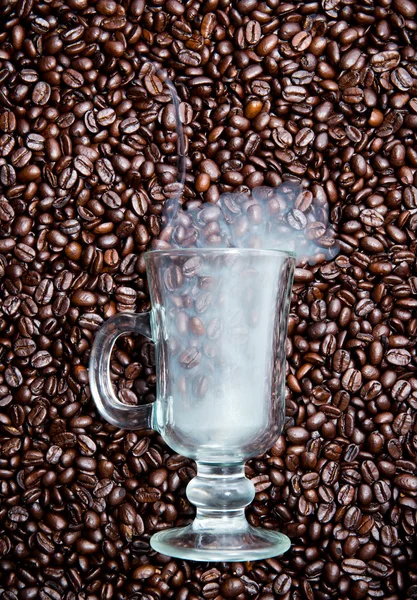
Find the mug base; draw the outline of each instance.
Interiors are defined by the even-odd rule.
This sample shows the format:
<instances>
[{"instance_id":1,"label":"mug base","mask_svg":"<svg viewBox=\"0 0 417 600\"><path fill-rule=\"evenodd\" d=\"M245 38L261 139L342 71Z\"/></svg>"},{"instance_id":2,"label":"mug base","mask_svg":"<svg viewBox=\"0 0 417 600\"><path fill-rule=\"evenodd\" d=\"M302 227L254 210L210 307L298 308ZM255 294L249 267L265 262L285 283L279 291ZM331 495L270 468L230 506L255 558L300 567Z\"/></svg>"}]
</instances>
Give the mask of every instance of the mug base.
<instances>
[{"instance_id":1,"label":"mug base","mask_svg":"<svg viewBox=\"0 0 417 600\"><path fill-rule=\"evenodd\" d=\"M291 541L287 536L279 532L252 527L248 524L244 531L231 531L225 522L223 531L213 532L195 529L192 524L186 527L171 529L159 532L153 535L150 541L151 547L158 552L171 557L198 561L235 562L259 560L279 556L286 552L291 547Z\"/></svg>"}]
</instances>

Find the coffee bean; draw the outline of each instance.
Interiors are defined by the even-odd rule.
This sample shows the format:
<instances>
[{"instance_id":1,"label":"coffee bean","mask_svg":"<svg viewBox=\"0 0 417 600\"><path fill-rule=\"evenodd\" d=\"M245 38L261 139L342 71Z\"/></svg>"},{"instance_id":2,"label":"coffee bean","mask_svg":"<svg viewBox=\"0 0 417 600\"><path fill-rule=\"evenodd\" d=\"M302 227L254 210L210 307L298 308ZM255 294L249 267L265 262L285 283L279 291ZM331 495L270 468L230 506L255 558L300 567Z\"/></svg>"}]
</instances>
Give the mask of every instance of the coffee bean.
<instances>
[{"instance_id":1,"label":"coffee bean","mask_svg":"<svg viewBox=\"0 0 417 600\"><path fill-rule=\"evenodd\" d=\"M5 111L4 111L0 117L0 129L5 132L11 132L15 130L16 128L16 118L13 112L7 110Z\"/></svg>"},{"instance_id":2,"label":"coffee bean","mask_svg":"<svg viewBox=\"0 0 417 600\"><path fill-rule=\"evenodd\" d=\"M200 267L202 263L201 258L198 256L194 256L186 261L183 265L182 270L183 275L186 277L193 277L197 274L198 274Z\"/></svg>"},{"instance_id":3,"label":"coffee bean","mask_svg":"<svg viewBox=\"0 0 417 600\"><path fill-rule=\"evenodd\" d=\"M207 311L210 306L212 302L212 295L208 292L203 292L198 295L195 302L195 308L198 314L201 314Z\"/></svg>"},{"instance_id":4,"label":"coffee bean","mask_svg":"<svg viewBox=\"0 0 417 600\"><path fill-rule=\"evenodd\" d=\"M288 223L293 229L297 230L301 230L305 228L307 224L307 220L303 212L295 208L289 212L287 217Z\"/></svg>"},{"instance_id":5,"label":"coffee bean","mask_svg":"<svg viewBox=\"0 0 417 600\"><path fill-rule=\"evenodd\" d=\"M328 503L321 503L318 507L317 518L320 523L329 523L332 519L336 512L336 507L335 503L332 502Z\"/></svg>"},{"instance_id":6,"label":"coffee bean","mask_svg":"<svg viewBox=\"0 0 417 600\"><path fill-rule=\"evenodd\" d=\"M41 350L37 352L31 357L31 365L37 369L40 369L45 367L49 365L52 361L52 357L48 351L44 350Z\"/></svg>"},{"instance_id":7,"label":"coffee bean","mask_svg":"<svg viewBox=\"0 0 417 600\"><path fill-rule=\"evenodd\" d=\"M250 45L255 45L260 40L262 33L261 27L259 23L255 20L249 20L245 27L245 36L246 42Z\"/></svg>"},{"instance_id":8,"label":"coffee bean","mask_svg":"<svg viewBox=\"0 0 417 600\"><path fill-rule=\"evenodd\" d=\"M292 442L296 443L300 442L304 442L308 440L310 436L308 432L308 431L301 427L291 427L286 431L288 439Z\"/></svg>"},{"instance_id":9,"label":"coffee bean","mask_svg":"<svg viewBox=\"0 0 417 600\"><path fill-rule=\"evenodd\" d=\"M221 586L221 591L222 595L226 598L235 598L241 594L245 591L245 587L243 583L240 578L230 577L224 581Z\"/></svg>"},{"instance_id":10,"label":"coffee bean","mask_svg":"<svg viewBox=\"0 0 417 600\"><path fill-rule=\"evenodd\" d=\"M196 336L200 336L204 335L205 331L205 328L203 322L198 317L194 317L190 319L190 321L189 325L191 333Z\"/></svg>"},{"instance_id":11,"label":"coffee bean","mask_svg":"<svg viewBox=\"0 0 417 600\"><path fill-rule=\"evenodd\" d=\"M81 73L73 69L69 68L64 71L62 77L62 81L70 88L76 89L81 87L84 83L84 78Z\"/></svg>"},{"instance_id":12,"label":"coffee bean","mask_svg":"<svg viewBox=\"0 0 417 600\"><path fill-rule=\"evenodd\" d=\"M305 31L301 31L294 36L291 41L291 44L296 51L299 52L305 51L310 45L312 41L312 37L309 33Z\"/></svg>"},{"instance_id":13,"label":"coffee bean","mask_svg":"<svg viewBox=\"0 0 417 600\"><path fill-rule=\"evenodd\" d=\"M397 349L389 350L386 355L386 359L390 364L398 366L405 366L409 364L411 360L411 355L406 349L402 348Z\"/></svg>"},{"instance_id":14,"label":"coffee bean","mask_svg":"<svg viewBox=\"0 0 417 600\"><path fill-rule=\"evenodd\" d=\"M211 181L217 181L220 177L220 171L218 167L215 163L215 162L209 159L203 161L199 164L199 168L201 172L207 174L209 177Z\"/></svg>"},{"instance_id":15,"label":"coffee bean","mask_svg":"<svg viewBox=\"0 0 417 600\"><path fill-rule=\"evenodd\" d=\"M7 515L8 519L9 519L13 522L18 523L22 523L27 521L29 517L29 513L26 508L19 506L14 506L8 510Z\"/></svg>"},{"instance_id":16,"label":"coffee bean","mask_svg":"<svg viewBox=\"0 0 417 600\"><path fill-rule=\"evenodd\" d=\"M104 480L99 481L95 487L93 491L94 496L101 498L105 497L110 494L113 488L114 484L115 483L110 480L106 479L102 479Z\"/></svg>"},{"instance_id":17,"label":"coffee bean","mask_svg":"<svg viewBox=\"0 0 417 600\"><path fill-rule=\"evenodd\" d=\"M18 368L14 366L11 366L6 368L5 373L5 378L6 382L10 387L14 388L18 387L22 384L23 380L23 377L21 372Z\"/></svg>"},{"instance_id":18,"label":"coffee bean","mask_svg":"<svg viewBox=\"0 0 417 600\"><path fill-rule=\"evenodd\" d=\"M36 344L32 339L23 337L17 340L14 345L14 351L17 356L26 357L32 355L36 350Z\"/></svg>"},{"instance_id":19,"label":"coffee bean","mask_svg":"<svg viewBox=\"0 0 417 600\"><path fill-rule=\"evenodd\" d=\"M285 101L297 103L303 102L306 98L306 91L304 87L298 86L289 85L284 88L283 93L283 97Z\"/></svg>"},{"instance_id":20,"label":"coffee bean","mask_svg":"<svg viewBox=\"0 0 417 600\"><path fill-rule=\"evenodd\" d=\"M417 491L417 477L410 475L400 475L395 478L395 484L402 490L407 493L413 493Z\"/></svg>"},{"instance_id":21,"label":"coffee bean","mask_svg":"<svg viewBox=\"0 0 417 600\"><path fill-rule=\"evenodd\" d=\"M360 575L364 573L366 569L366 563L361 560L353 558L347 558L341 562L341 566L342 570L349 575Z\"/></svg>"},{"instance_id":22,"label":"coffee bean","mask_svg":"<svg viewBox=\"0 0 417 600\"><path fill-rule=\"evenodd\" d=\"M183 277L182 272L180 268L176 266L173 266L165 271L164 277L166 286L169 291L173 291L181 287L183 282Z\"/></svg>"},{"instance_id":23,"label":"coffee bean","mask_svg":"<svg viewBox=\"0 0 417 600\"><path fill-rule=\"evenodd\" d=\"M314 139L314 133L312 129L305 127L307 128L302 128L297 134L295 137L295 144L300 147L304 147L309 145ZM308 206L307 207L303 210L307 210ZM300 208L296 206L295 206L295 208ZM312 196L311 194L311 198L312 200Z\"/></svg>"},{"instance_id":24,"label":"coffee bean","mask_svg":"<svg viewBox=\"0 0 417 600\"><path fill-rule=\"evenodd\" d=\"M292 579L287 573L283 573L277 577L274 581L273 588L275 593L280 596L283 596L289 592L292 584Z\"/></svg>"},{"instance_id":25,"label":"coffee bean","mask_svg":"<svg viewBox=\"0 0 417 600\"><path fill-rule=\"evenodd\" d=\"M108 126L112 124L116 119L116 115L115 111L111 108L106 108L99 111L98 112L95 117L98 124L99 125L107 127Z\"/></svg>"},{"instance_id":26,"label":"coffee bean","mask_svg":"<svg viewBox=\"0 0 417 600\"><path fill-rule=\"evenodd\" d=\"M5 186L11 186L15 184L16 182L16 172L12 165L3 165L0 169L0 179L1 183ZM6 219L1 219L4 220L8 220ZM4 212L4 207L3 210Z\"/></svg>"},{"instance_id":27,"label":"coffee bean","mask_svg":"<svg viewBox=\"0 0 417 600\"><path fill-rule=\"evenodd\" d=\"M74 292L71 298L71 302L76 306L86 307L90 307L95 305L97 300L96 295L92 292L87 291L89 290L82 290L82 289Z\"/></svg>"},{"instance_id":28,"label":"coffee bean","mask_svg":"<svg viewBox=\"0 0 417 600\"><path fill-rule=\"evenodd\" d=\"M352 369L348 369L344 374L342 380L343 387L348 391L352 391L354 392L359 390L362 384L362 378L361 374L358 370Z\"/></svg>"},{"instance_id":29,"label":"coffee bean","mask_svg":"<svg viewBox=\"0 0 417 600\"><path fill-rule=\"evenodd\" d=\"M74 159L74 167L78 173L87 177L92 175L94 166L93 164L86 156L79 156Z\"/></svg>"},{"instance_id":30,"label":"coffee bean","mask_svg":"<svg viewBox=\"0 0 417 600\"><path fill-rule=\"evenodd\" d=\"M193 384L192 386L193 392L197 398L205 398L203 397L207 394L209 387L209 379L204 375L200 375L202 376L198 376L193 380Z\"/></svg>"},{"instance_id":31,"label":"coffee bean","mask_svg":"<svg viewBox=\"0 0 417 600\"><path fill-rule=\"evenodd\" d=\"M34 261L36 257L36 253L34 249L30 246L24 243L18 243L14 249L14 253L17 258L22 261L28 263Z\"/></svg>"},{"instance_id":32,"label":"coffee bean","mask_svg":"<svg viewBox=\"0 0 417 600\"><path fill-rule=\"evenodd\" d=\"M15 213L12 206L11 206L9 202L4 199L0 201L0 220L4 222L9 222L13 220L15 216Z\"/></svg>"},{"instance_id":33,"label":"coffee bean","mask_svg":"<svg viewBox=\"0 0 417 600\"><path fill-rule=\"evenodd\" d=\"M46 457L47 462L51 464L57 464L62 454L62 449L58 446L53 446L49 447Z\"/></svg>"},{"instance_id":34,"label":"coffee bean","mask_svg":"<svg viewBox=\"0 0 417 600\"><path fill-rule=\"evenodd\" d=\"M260 56L264 57L271 53L278 44L279 40L278 36L274 34L264 36L259 43L256 48L256 53Z\"/></svg>"},{"instance_id":35,"label":"coffee bean","mask_svg":"<svg viewBox=\"0 0 417 600\"><path fill-rule=\"evenodd\" d=\"M97 160L95 165L96 171L99 178L103 183L108 185L112 184L114 179L115 175L112 163L106 158Z\"/></svg>"},{"instance_id":36,"label":"coffee bean","mask_svg":"<svg viewBox=\"0 0 417 600\"><path fill-rule=\"evenodd\" d=\"M196 367L200 363L201 359L201 355L199 351L195 348L189 348L182 353L179 358L180 365L184 368L188 369L192 369Z\"/></svg>"},{"instance_id":37,"label":"coffee bean","mask_svg":"<svg viewBox=\"0 0 417 600\"><path fill-rule=\"evenodd\" d=\"M51 95L51 88L49 84L41 81L39 81L34 87L32 95L32 100L35 105L40 105L42 106L48 103Z\"/></svg>"},{"instance_id":38,"label":"coffee bean","mask_svg":"<svg viewBox=\"0 0 417 600\"><path fill-rule=\"evenodd\" d=\"M144 84L146 88L151 95L154 95L161 94L163 90L163 85L160 79L152 73L149 73L151 74L145 76L144 80Z\"/></svg>"},{"instance_id":39,"label":"coffee bean","mask_svg":"<svg viewBox=\"0 0 417 600\"><path fill-rule=\"evenodd\" d=\"M98 544L92 542L84 538L79 538L76 542L76 546L77 552L78 552L82 555L91 555L95 554L98 550L99 547Z\"/></svg>"},{"instance_id":40,"label":"coffee bean","mask_svg":"<svg viewBox=\"0 0 417 600\"><path fill-rule=\"evenodd\" d=\"M209 339L214 340L218 339L220 336L223 329L223 326L221 321L218 317L214 317L209 323L207 327L207 335Z\"/></svg>"},{"instance_id":41,"label":"coffee bean","mask_svg":"<svg viewBox=\"0 0 417 600\"><path fill-rule=\"evenodd\" d=\"M394 5L396 10L403 16L407 18L411 18L415 16L416 12L416 8L414 4L409 0L395 0Z\"/></svg>"},{"instance_id":42,"label":"coffee bean","mask_svg":"<svg viewBox=\"0 0 417 600\"><path fill-rule=\"evenodd\" d=\"M370 63L373 69L376 73L380 73L391 70L397 66L399 62L400 58L399 51L393 50L391 51L386 51L380 52L372 56Z\"/></svg>"}]
</instances>

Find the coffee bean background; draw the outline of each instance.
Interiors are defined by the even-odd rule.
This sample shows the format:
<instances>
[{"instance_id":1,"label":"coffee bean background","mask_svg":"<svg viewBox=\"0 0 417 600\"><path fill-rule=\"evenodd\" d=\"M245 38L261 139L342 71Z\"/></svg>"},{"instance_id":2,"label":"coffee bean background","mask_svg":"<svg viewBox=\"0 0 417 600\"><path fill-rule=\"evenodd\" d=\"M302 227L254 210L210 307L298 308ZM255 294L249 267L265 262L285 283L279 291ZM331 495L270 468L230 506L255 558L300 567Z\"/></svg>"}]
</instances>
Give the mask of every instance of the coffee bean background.
<instances>
[{"instance_id":1,"label":"coffee bean background","mask_svg":"<svg viewBox=\"0 0 417 600\"><path fill-rule=\"evenodd\" d=\"M235 1L89 0L1 0L0 53L0 593L1 599L201 599L402 599L417 598L416 524L417 516L417 383L416 372L417 300L416 243L417 219L417 105L416 4L410 0ZM172 454L156 433L119 431L100 420L89 396L87 369L89 352L95 333L105 319L117 312L149 310L143 253L159 235L164 201L175 193L177 177L177 137L171 99L166 87L146 65L146 57L159 64L177 85L188 154L184 201L215 202L224 191L248 192L258 185L278 186L284 180L298 181L329 209L340 240L340 254L335 260L297 268L287 347L287 427L271 452L248 462L247 471L258 492L247 513L251 524L283 530L293 539L293 549L281 558L246 564L202 564L168 559L149 550L149 537L154 531L190 522L194 513L185 496L185 486L196 471L189 460ZM124 402L152 401L155 393L154 354L150 342L126 337L115 352L112 374Z\"/></svg>"}]
</instances>

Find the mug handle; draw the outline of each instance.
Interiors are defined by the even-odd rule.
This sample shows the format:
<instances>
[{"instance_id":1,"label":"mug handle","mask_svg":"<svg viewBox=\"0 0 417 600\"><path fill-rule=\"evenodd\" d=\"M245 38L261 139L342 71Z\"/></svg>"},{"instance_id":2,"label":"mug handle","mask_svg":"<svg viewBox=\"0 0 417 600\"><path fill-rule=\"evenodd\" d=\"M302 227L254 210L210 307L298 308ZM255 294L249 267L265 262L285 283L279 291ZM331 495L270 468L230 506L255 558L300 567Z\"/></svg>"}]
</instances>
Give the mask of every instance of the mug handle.
<instances>
[{"instance_id":1,"label":"mug handle","mask_svg":"<svg viewBox=\"0 0 417 600\"><path fill-rule=\"evenodd\" d=\"M97 333L91 351L89 363L89 378L91 393L100 415L111 424L123 429L154 429L154 403L136 406L129 406L121 402L115 395L110 376L110 361L112 349L118 337L131 332L138 333L152 340L150 321L150 312L140 314L124 313L115 315L107 320Z\"/></svg>"}]
</instances>

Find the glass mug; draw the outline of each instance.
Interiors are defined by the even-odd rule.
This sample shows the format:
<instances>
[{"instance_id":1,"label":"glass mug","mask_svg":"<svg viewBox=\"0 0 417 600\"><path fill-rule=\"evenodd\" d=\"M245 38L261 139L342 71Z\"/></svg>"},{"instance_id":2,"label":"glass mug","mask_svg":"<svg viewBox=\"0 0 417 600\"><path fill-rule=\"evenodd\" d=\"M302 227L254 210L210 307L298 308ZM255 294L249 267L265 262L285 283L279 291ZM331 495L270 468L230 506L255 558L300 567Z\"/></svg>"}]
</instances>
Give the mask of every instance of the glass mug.
<instances>
[{"instance_id":1,"label":"glass mug","mask_svg":"<svg viewBox=\"0 0 417 600\"><path fill-rule=\"evenodd\" d=\"M150 313L136 314L122 313L110 318L98 332L91 351L89 374L92 396L101 415L113 425L126 429L154 428L175 452L195 460L197 464L197 476L189 482L186 492L190 502L196 506L196 517L190 526L164 530L153 535L150 542L156 551L172 557L206 561L243 561L261 559L282 554L291 546L288 537L279 532L250 526L245 517L245 507L254 499L255 487L244 475L244 460L264 453L273 445L281 432L284 423L285 343L295 260L293 253L272 250L244 249L186 249L182 250L152 250L146 253L145 259L152 309ZM156 354L157 398L154 404L127 406L117 399L110 377L110 354L117 338L132 331L154 340Z\"/></svg>"}]
</instances>

